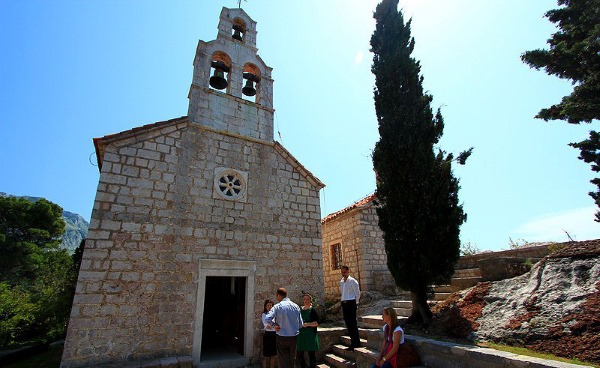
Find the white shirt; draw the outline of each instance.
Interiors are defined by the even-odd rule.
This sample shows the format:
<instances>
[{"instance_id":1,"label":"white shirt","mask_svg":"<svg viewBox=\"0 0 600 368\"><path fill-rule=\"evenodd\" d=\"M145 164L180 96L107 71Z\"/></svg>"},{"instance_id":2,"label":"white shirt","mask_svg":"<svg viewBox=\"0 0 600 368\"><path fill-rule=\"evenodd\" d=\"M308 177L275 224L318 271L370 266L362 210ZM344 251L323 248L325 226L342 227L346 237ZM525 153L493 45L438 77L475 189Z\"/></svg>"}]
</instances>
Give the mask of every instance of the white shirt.
<instances>
[{"instance_id":1,"label":"white shirt","mask_svg":"<svg viewBox=\"0 0 600 368\"><path fill-rule=\"evenodd\" d=\"M348 276L347 280L345 282L343 276L340 282L341 294L341 300L343 301L352 300L356 300L357 305L359 303L360 295L360 290L358 282L352 276Z\"/></svg>"},{"instance_id":2,"label":"white shirt","mask_svg":"<svg viewBox=\"0 0 600 368\"><path fill-rule=\"evenodd\" d=\"M404 336L404 332L402 328L399 326L397 326L392 334L392 343L393 341L395 332L401 331L401 337L400 344L404 344L405 342ZM384 334L385 334L387 323L383 328Z\"/></svg>"},{"instance_id":3,"label":"white shirt","mask_svg":"<svg viewBox=\"0 0 600 368\"><path fill-rule=\"evenodd\" d=\"M265 331L274 331L274 329L271 325L266 319L267 313L263 313L262 316L262 321Z\"/></svg>"}]
</instances>

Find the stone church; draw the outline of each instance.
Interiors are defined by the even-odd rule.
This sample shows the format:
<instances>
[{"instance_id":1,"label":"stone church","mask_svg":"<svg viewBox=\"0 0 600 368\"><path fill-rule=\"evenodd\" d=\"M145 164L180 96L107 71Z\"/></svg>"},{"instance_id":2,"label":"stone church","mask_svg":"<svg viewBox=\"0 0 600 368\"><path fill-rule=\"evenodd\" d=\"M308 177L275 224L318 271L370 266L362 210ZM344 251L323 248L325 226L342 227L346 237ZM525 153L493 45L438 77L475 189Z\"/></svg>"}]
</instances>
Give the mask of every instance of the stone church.
<instances>
[{"instance_id":1,"label":"stone church","mask_svg":"<svg viewBox=\"0 0 600 368\"><path fill-rule=\"evenodd\" d=\"M256 23L241 9L222 8L216 40L199 42L196 50L187 116L142 126L94 139L100 177L66 339L61 368L162 359L203 367L219 366L238 367L260 360L260 341L261 315L265 299L274 299L277 287L286 287L292 299L298 300L302 289L312 293L320 300L325 300L319 191L325 186L273 138L273 88L272 69L258 56Z\"/></svg>"}]
</instances>

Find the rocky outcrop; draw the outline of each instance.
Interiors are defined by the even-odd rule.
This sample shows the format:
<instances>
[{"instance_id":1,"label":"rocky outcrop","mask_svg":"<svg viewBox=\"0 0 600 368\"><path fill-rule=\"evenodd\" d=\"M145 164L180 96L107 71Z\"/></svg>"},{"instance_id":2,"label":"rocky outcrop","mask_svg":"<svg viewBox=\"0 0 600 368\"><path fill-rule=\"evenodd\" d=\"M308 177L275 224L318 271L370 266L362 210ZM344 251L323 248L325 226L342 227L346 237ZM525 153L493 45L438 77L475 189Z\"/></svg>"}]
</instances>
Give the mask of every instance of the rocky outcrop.
<instances>
[{"instance_id":1,"label":"rocky outcrop","mask_svg":"<svg viewBox=\"0 0 600 368\"><path fill-rule=\"evenodd\" d=\"M513 278L494 282L482 283L473 288L453 296L434 309L435 317L439 331L446 334L450 331L454 331L456 337L466 337L473 340L486 340L516 346L524 346L535 350L596 363L600 363L600 240L563 243L559 250L549 255L533 266L529 273Z\"/></svg>"},{"instance_id":2,"label":"rocky outcrop","mask_svg":"<svg viewBox=\"0 0 600 368\"><path fill-rule=\"evenodd\" d=\"M63 211L63 218L65 222L65 232L63 236L62 243L62 247L66 248L72 253L80 245L81 241L87 237L87 235L89 224L83 217L75 213L67 211Z\"/></svg>"}]
</instances>

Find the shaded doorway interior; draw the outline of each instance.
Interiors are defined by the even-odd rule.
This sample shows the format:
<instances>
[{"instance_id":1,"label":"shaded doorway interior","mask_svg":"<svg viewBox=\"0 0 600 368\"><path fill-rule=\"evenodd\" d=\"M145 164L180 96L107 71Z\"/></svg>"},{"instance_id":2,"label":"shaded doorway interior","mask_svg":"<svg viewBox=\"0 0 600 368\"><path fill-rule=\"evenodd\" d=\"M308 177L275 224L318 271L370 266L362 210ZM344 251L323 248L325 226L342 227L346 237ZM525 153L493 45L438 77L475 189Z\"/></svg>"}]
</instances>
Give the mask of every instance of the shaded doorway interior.
<instances>
[{"instance_id":1,"label":"shaded doorway interior","mask_svg":"<svg viewBox=\"0 0 600 368\"><path fill-rule=\"evenodd\" d=\"M244 355L244 339L246 288L246 277L233 277L207 276L205 288L204 313L202 328L202 336L201 353L204 358L215 355L232 354Z\"/></svg>"}]
</instances>

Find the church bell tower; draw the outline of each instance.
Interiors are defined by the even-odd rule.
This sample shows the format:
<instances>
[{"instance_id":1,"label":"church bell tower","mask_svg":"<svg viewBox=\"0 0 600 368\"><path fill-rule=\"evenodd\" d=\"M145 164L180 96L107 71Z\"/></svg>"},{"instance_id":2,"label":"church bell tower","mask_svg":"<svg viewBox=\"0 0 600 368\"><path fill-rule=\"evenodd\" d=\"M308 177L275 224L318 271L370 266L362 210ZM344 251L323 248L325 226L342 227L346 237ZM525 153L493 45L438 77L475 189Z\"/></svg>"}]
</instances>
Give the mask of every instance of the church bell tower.
<instances>
[{"instance_id":1,"label":"church bell tower","mask_svg":"<svg viewBox=\"0 0 600 368\"><path fill-rule=\"evenodd\" d=\"M217 130L269 142L273 141L273 81L271 77L272 68L266 65L259 55L256 45L256 23L240 8L231 9L223 7L220 16L217 39L207 42L200 40L195 54L193 78L188 97L189 101L188 116L192 122Z\"/></svg>"}]
</instances>

